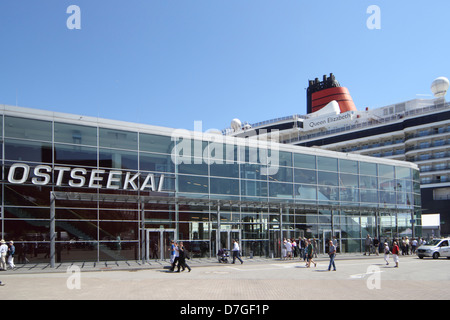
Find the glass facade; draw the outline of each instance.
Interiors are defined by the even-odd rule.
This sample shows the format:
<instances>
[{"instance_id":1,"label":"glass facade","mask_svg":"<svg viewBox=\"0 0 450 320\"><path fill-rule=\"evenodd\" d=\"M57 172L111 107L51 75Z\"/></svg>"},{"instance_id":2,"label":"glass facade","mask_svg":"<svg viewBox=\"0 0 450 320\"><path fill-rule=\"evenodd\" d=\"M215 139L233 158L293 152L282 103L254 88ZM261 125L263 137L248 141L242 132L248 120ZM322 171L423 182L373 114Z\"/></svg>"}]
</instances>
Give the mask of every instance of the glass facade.
<instances>
[{"instance_id":1,"label":"glass facade","mask_svg":"<svg viewBox=\"0 0 450 320\"><path fill-rule=\"evenodd\" d=\"M16 241L17 261L49 262L52 247L56 262L118 260L139 260L168 258L166 249L170 239L182 241L194 257L214 257L220 247L230 248L232 239L240 240L243 255L279 257L282 239L304 237L318 239L320 253L326 251L325 240L337 236L341 252L361 252L366 234L383 238L420 235L420 200L419 174L416 166L410 163L371 158L246 139L197 134L147 126L129 124L97 119L75 121L73 116L41 112L34 115L8 106L1 116L2 163L1 216L1 238ZM57 195L53 202L50 194Z\"/></svg>"}]
</instances>

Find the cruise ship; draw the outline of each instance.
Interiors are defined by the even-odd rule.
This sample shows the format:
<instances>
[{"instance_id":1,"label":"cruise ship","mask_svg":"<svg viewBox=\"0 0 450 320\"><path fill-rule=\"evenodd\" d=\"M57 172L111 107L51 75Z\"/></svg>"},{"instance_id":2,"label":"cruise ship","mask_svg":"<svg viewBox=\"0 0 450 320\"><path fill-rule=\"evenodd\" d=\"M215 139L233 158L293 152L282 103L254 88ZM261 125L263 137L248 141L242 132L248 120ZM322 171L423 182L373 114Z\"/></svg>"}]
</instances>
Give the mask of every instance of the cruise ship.
<instances>
[{"instance_id":1,"label":"cruise ship","mask_svg":"<svg viewBox=\"0 0 450 320\"><path fill-rule=\"evenodd\" d=\"M450 235L450 105L445 99L449 86L449 80L443 76L432 81L431 88L434 97L430 99L414 99L374 109L366 108L362 110L357 109L347 88L341 86L332 73L321 81L317 78L309 81L307 92L307 115L296 114L253 124L235 119L231 122L231 127L222 131L224 135L246 137L266 135L277 139L281 143L329 150L412 162L418 165L420 170L420 186L422 201L422 214L440 214L440 225L437 229L441 235Z\"/></svg>"}]
</instances>

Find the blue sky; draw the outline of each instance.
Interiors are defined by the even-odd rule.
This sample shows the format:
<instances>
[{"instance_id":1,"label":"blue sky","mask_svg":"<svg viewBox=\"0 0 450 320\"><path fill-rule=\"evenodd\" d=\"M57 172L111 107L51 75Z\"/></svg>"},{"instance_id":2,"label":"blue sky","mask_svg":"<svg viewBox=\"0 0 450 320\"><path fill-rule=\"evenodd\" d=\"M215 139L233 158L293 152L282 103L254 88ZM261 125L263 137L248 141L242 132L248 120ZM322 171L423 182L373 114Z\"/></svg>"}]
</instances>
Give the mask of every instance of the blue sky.
<instances>
[{"instance_id":1,"label":"blue sky","mask_svg":"<svg viewBox=\"0 0 450 320\"><path fill-rule=\"evenodd\" d=\"M203 130L228 127L233 117L252 123L289 115L306 113L306 89L309 80L333 72L341 84L348 88L358 108L374 108L420 97L431 97L430 84L438 76L450 77L449 48L449 28L450 0L421 1L387 0L328 0L316 1L294 0L71 0L0 1L0 104L13 105L177 128L194 129L194 121L203 121ZM81 30L69 30L65 22L71 15L65 12L71 4L81 8ZM381 30L369 30L365 23L370 16L366 11L371 4L381 8Z\"/></svg>"}]
</instances>

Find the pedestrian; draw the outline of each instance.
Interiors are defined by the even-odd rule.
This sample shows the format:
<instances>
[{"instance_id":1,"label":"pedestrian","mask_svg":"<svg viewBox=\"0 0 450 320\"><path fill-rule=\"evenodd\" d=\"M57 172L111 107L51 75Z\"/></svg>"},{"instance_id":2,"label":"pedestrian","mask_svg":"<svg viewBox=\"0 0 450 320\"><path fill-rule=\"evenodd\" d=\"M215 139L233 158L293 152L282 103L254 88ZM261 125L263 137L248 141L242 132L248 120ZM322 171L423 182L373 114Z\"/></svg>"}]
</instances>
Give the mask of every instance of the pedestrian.
<instances>
[{"instance_id":1,"label":"pedestrian","mask_svg":"<svg viewBox=\"0 0 450 320\"><path fill-rule=\"evenodd\" d=\"M293 257L296 258L298 254L297 247L297 245L295 239L293 238L291 242L292 244Z\"/></svg>"},{"instance_id":2,"label":"pedestrian","mask_svg":"<svg viewBox=\"0 0 450 320\"><path fill-rule=\"evenodd\" d=\"M301 237L299 237L298 242L299 258L300 259L302 259L304 255L304 246L303 241Z\"/></svg>"},{"instance_id":3,"label":"pedestrian","mask_svg":"<svg viewBox=\"0 0 450 320\"><path fill-rule=\"evenodd\" d=\"M287 239L286 243L285 241L286 252L286 256L288 260L291 260L292 258L292 244L290 240L291 239Z\"/></svg>"},{"instance_id":4,"label":"pedestrian","mask_svg":"<svg viewBox=\"0 0 450 320\"><path fill-rule=\"evenodd\" d=\"M14 263L14 259L15 249L14 242L11 240L9 244L8 253L8 264L11 269L14 270L15 266Z\"/></svg>"},{"instance_id":5,"label":"pedestrian","mask_svg":"<svg viewBox=\"0 0 450 320\"><path fill-rule=\"evenodd\" d=\"M8 246L6 244L5 240L2 239L0 242L0 264L1 270L5 270L6 272L6 258L8 250Z\"/></svg>"},{"instance_id":6,"label":"pedestrian","mask_svg":"<svg viewBox=\"0 0 450 320\"><path fill-rule=\"evenodd\" d=\"M412 255L416 254L417 244L418 246L418 241L414 238L413 237L411 244L412 245L411 248L411 254L414 254Z\"/></svg>"},{"instance_id":7,"label":"pedestrian","mask_svg":"<svg viewBox=\"0 0 450 320\"><path fill-rule=\"evenodd\" d=\"M178 248L179 249L178 268L177 272L180 272L180 268L182 268L182 271L184 271L186 267L189 271L190 273L191 269L188 264L187 266L186 259L186 258L190 259L189 258L183 244L183 242L180 242Z\"/></svg>"},{"instance_id":8,"label":"pedestrian","mask_svg":"<svg viewBox=\"0 0 450 320\"><path fill-rule=\"evenodd\" d=\"M373 245L375 252L375 253L378 257L379 253L379 241L377 237L374 237L373 241Z\"/></svg>"},{"instance_id":9,"label":"pedestrian","mask_svg":"<svg viewBox=\"0 0 450 320\"><path fill-rule=\"evenodd\" d=\"M398 246L396 241L394 241L392 250L393 258L394 261L396 265L394 266L397 268L399 264L399 252L400 250Z\"/></svg>"},{"instance_id":10,"label":"pedestrian","mask_svg":"<svg viewBox=\"0 0 450 320\"><path fill-rule=\"evenodd\" d=\"M171 266L170 271L174 271L176 265L177 265L179 258L179 250L178 245L176 241L174 241L173 244L173 261Z\"/></svg>"},{"instance_id":11,"label":"pedestrian","mask_svg":"<svg viewBox=\"0 0 450 320\"><path fill-rule=\"evenodd\" d=\"M333 266L333 271L336 271L335 261L336 251L336 247L334 246L332 241L330 239L329 244L329 248L328 252L330 259L329 268L328 266L328 271L331 271L331 267Z\"/></svg>"},{"instance_id":12,"label":"pedestrian","mask_svg":"<svg viewBox=\"0 0 450 320\"><path fill-rule=\"evenodd\" d=\"M316 264L313 260L313 246L310 239L308 239L308 244L306 249L307 255L307 266L309 269L311 262L315 264L314 265L316 268Z\"/></svg>"},{"instance_id":13,"label":"pedestrian","mask_svg":"<svg viewBox=\"0 0 450 320\"><path fill-rule=\"evenodd\" d=\"M282 260L286 260L287 256L287 240L285 239L283 240L282 251Z\"/></svg>"},{"instance_id":14,"label":"pedestrian","mask_svg":"<svg viewBox=\"0 0 450 320\"><path fill-rule=\"evenodd\" d=\"M301 241L301 259L302 257L305 262L306 259L306 247L307 243L306 242L306 238L302 238Z\"/></svg>"},{"instance_id":15,"label":"pedestrian","mask_svg":"<svg viewBox=\"0 0 450 320\"><path fill-rule=\"evenodd\" d=\"M232 265L233 263L234 265L236 257L243 265L243 262L241 258L240 257L240 248L238 242L235 240L233 240L233 247L232 252L233 256L233 260Z\"/></svg>"},{"instance_id":16,"label":"pedestrian","mask_svg":"<svg viewBox=\"0 0 450 320\"><path fill-rule=\"evenodd\" d=\"M314 258L318 258L317 251L318 253L318 244L316 239L314 237L312 241L313 247L313 256Z\"/></svg>"},{"instance_id":17,"label":"pedestrian","mask_svg":"<svg viewBox=\"0 0 450 320\"><path fill-rule=\"evenodd\" d=\"M386 265L389 265L389 255L390 251L387 241L384 245L384 259L386 263Z\"/></svg>"},{"instance_id":18,"label":"pedestrian","mask_svg":"<svg viewBox=\"0 0 450 320\"><path fill-rule=\"evenodd\" d=\"M401 251L402 253L402 255L406 255L406 241L404 237L403 236L400 244Z\"/></svg>"},{"instance_id":19,"label":"pedestrian","mask_svg":"<svg viewBox=\"0 0 450 320\"><path fill-rule=\"evenodd\" d=\"M170 258L170 263L173 264L175 257L175 244L174 240L171 240L171 245L169 249L167 250L169 250L171 255Z\"/></svg>"},{"instance_id":20,"label":"pedestrian","mask_svg":"<svg viewBox=\"0 0 450 320\"><path fill-rule=\"evenodd\" d=\"M26 243L22 242L18 245L18 250L16 251L18 258L18 262L21 263L25 264L29 262L29 261L26 256L27 254L28 246ZM22 241L23 241L23 239L19 239Z\"/></svg>"},{"instance_id":21,"label":"pedestrian","mask_svg":"<svg viewBox=\"0 0 450 320\"><path fill-rule=\"evenodd\" d=\"M409 255L410 247L410 241L408 237L409 236L406 236L405 241L405 247L406 255Z\"/></svg>"},{"instance_id":22,"label":"pedestrian","mask_svg":"<svg viewBox=\"0 0 450 320\"><path fill-rule=\"evenodd\" d=\"M366 255L367 252L369 252L369 256L370 256L372 244L372 239L369 234L368 234L365 240L365 251L364 255Z\"/></svg>"},{"instance_id":23,"label":"pedestrian","mask_svg":"<svg viewBox=\"0 0 450 320\"><path fill-rule=\"evenodd\" d=\"M338 247L339 249L338 242L336 236L333 236L333 244L336 248L336 254L338 251Z\"/></svg>"}]
</instances>

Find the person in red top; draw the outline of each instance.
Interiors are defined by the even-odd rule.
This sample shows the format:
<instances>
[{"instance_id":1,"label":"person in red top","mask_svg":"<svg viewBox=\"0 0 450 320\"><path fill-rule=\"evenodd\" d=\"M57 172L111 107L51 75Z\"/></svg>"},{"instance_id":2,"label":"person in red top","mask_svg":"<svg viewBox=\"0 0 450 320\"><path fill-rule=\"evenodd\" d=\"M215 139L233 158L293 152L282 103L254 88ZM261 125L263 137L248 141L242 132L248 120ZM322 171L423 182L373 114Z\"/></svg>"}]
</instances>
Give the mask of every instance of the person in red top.
<instances>
[{"instance_id":1,"label":"person in red top","mask_svg":"<svg viewBox=\"0 0 450 320\"><path fill-rule=\"evenodd\" d=\"M398 243L394 241L393 244L392 252L394 261L396 265L394 266L397 267L398 267L399 259L399 248L397 244Z\"/></svg>"}]
</instances>

